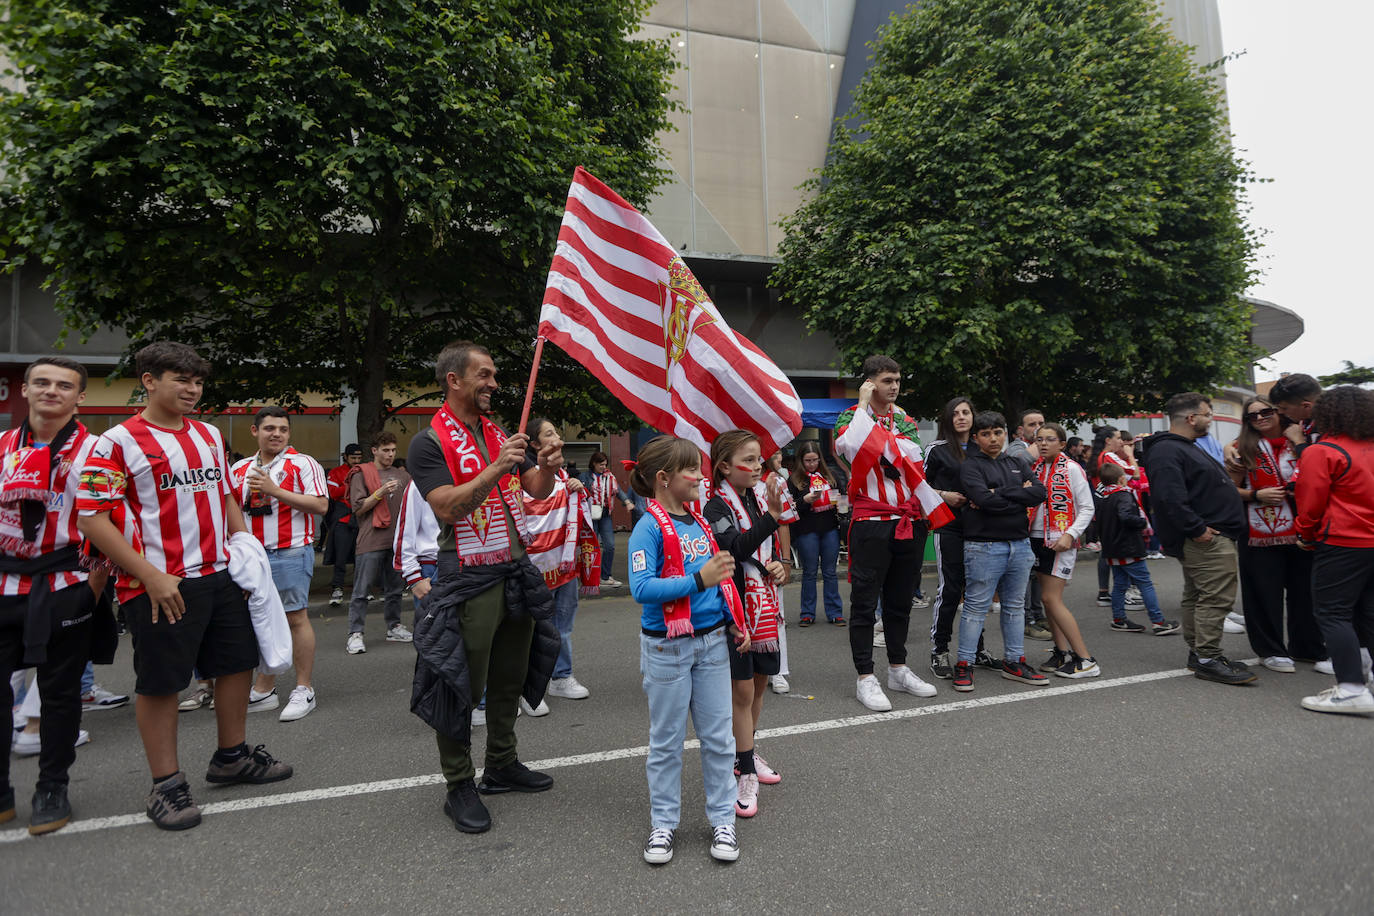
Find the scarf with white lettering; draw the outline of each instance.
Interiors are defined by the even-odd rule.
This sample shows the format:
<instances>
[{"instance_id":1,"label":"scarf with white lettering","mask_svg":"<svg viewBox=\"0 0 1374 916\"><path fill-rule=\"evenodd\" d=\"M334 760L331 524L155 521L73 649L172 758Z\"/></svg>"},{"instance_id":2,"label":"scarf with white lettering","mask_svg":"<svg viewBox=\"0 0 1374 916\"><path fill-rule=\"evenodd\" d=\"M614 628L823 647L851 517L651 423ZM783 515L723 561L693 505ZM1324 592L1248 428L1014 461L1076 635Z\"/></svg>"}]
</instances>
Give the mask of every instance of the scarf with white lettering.
<instances>
[{"instance_id":1,"label":"scarf with white lettering","mask_svg":"<svg viewBox=\"0 0 1374 916\"><path fill-rule=\"evenodd\" d=\"M1249 545L1253 547L1277 546L1297 543L1296 521L1291 500L1286 496L1278 506L1266 506L1254 500L1247 505L1249 528ZM1255 469L1249 472L1249 485L1254 490L1277 487L1282 488L1293 478L1297 465L1295 450L1290 442L1285 442L1281 451L1276 453L1271 442L1261 437L1257 444Z\"/></svg>"},{"instance_id":2,"label":"scarf with white lettering","mask_svg":"<svg viewBox=\"0 0 1374 916\"><path fill-rule=\"evenodd\" d=\"M678 532L671 517L661 503L654 499L647 499L645 508L658 525L661 533L663 558L660 570L660 578L685 577L685 560ZM691 599L690 595L663 603L663 608L667 637L693 636L694 630L691 620ZM746 625L742 602L732 580L727 577L718 584L733 622L740 631L745 631ZM719 550L708 524L693 508L686 507L688 512L704 533L712 556Z\"/></svg>"},{"instance_id":3,"label":"scarf with white lettering","mask_svg":"<svg viewBox=\"0 0 1374 916\"><path fill-rule=\"evenodd\" d=\"M1074 498L1068 458L1061 452L1051 464L1042 458L1036 461L1033 471L1048 492L1046 503L1028 510L1032 527L1041 508L1045 511L1044 542L1046 546L1052 546L1071 528L1076 517L1077 509Z\"/></svg>"},{"instance_id":4,"label":"scarf with white lettering","mask_svg":"<svg viewBox=\"0 0 1374 916\"><path fill-rule=\"evenodd\" d=\"M11 556L33 558L41 548L38 540L54 490L65 489L66 474L70 471L71 453L86 435L85 427L73 417L54 437L51 443L35 448L27 420L0 436L0 550Z\"/></svg>"},{"instance_id":5,"label":"scarf with white lettering","mask_svg":"<svg viewBox=\"0 0 1374 916\"><path fill-rule=\"evenodd\" d=\"M490 565L510 561L512 548L503 505L514 520L517 534L522 544L528 544L529 538L518 475L509 472L503 474L480 506L454 525L458 557L463 565ZM460 486L473 480L489 463L479 450L470 431L446 403L434 416L431 422L454 484ZM505 434L486 417L481 417L481 428L488 455L497 455L506 440Z\"/></svg>"},{"instance_id":6,"label":"scarf with white lettering","mask_svg":"<svg viewBox=\"0 0 1374 916\"><path fill-rule=\"evenodd\" d=\"M745 576L744 613L753 652L775 652L779 650L778 620L779 608L776 586L766 569L766 564L774 559L773 540L769 538L759 545L751 556L741 560ZM717 493L730 509L735 519L735 526L741 533L751 530L753 524L738 492L729 483L721 483ZM758 489L752 489L745 498L753 499L761 515L767 511L765 503L760 500Z\"/></svg>"}]
</instances>

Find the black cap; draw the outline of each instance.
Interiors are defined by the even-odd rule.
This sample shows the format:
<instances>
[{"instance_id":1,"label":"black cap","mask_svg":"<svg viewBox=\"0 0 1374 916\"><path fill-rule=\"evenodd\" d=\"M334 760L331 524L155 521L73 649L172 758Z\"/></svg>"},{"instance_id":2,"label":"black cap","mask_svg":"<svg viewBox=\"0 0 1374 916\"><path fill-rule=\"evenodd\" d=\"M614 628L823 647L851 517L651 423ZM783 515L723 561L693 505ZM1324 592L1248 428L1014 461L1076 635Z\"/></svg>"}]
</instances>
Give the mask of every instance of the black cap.
<instances>
[{"instance_id":1,"label":"black cap","mask_svg":"<svg viewBox=\"0 0 1374 916\"><path fill-rule=\"evenodd\" d=\"M362 447L357 443L350 443L345 448L343 454L346 456L355 454L362 455L363 451Z\"/></svg>"}]
</instances>

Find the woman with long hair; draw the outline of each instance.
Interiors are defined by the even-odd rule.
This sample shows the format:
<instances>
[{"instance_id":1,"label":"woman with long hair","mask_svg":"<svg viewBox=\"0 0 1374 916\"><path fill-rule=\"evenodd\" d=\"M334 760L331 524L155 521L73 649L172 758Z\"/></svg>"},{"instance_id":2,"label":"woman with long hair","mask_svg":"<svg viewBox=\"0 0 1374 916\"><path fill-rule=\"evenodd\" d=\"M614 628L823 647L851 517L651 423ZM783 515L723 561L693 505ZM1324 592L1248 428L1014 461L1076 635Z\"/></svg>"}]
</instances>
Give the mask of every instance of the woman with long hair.
<instances>
[{"instance_id":1,"label":"woman with long hair","mask_svg":"<svg viewBox=\"0 0 1374 916\"><path fill-rule=\"evenodd\" d=\"M1284 419L1273 404L1259 396L1246 401L1243 426L1235 442L1237 461L1228 470L1246 505L1249 537L1238 544L1242 606L1248 640L1264 666L1275 672L1294 673L1296 659L1319 661L1327 657L1312 607L1312 553L1298 545L1295 502L1290 489L1298 467L1298 452L1284 432Z\"/></svg>"},{"instance_id":2,"label":"woman with long hair","mask_svg":"<svg viewBox=\"0 0 1374 916\"><path fill-rule=\"evenodd\" d=\"M802 562L800 626L807 627L815 622L818 572L823 584L823 599L826 618L833 625L844 626L843 603L839 593L837 568L839 547L838 492L835 478L826 464L818 442L809 440L797 446L792 472L786 483L800 518L793 526L793 544Z\"/></svg>"},{"instance_id":3,"label":"woman with long hair","mask_svg":"<svg viewBox=\"0 0 1374 916\"><path fill-rule=\"evenodd\" d=\"M1301 454L1297 486L1297 532L1304 541L1315 545L1313 568L1314 612L1331 659L1336 685L1302 700L1302 707L1318 712L1374 714L1374 697L1370 691L1370 645L1374 643L1374 393L1355 386L1342 386L1325 391L1314 404L1311 420L1322 439L1306 447Z\"/></svg>"}]
</instances>

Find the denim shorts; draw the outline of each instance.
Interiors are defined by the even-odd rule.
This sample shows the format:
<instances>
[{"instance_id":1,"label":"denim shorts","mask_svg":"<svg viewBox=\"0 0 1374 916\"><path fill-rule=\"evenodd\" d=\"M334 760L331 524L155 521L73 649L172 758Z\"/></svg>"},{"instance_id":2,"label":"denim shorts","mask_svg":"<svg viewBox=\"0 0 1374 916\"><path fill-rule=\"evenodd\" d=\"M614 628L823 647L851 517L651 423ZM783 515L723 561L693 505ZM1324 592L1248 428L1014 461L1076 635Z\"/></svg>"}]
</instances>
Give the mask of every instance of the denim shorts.
<instances>
[{"instance_id":1,"label":"denim shorts","mask_svg":"<svg viewBox=\"0 0 1374 916\"><path fill-rule=\"evenodd\" d=\"M314 551L311 545L293 548L266 550L274 584L278 591L285 611L290 612L305 609L308 605L308 594L314 571Z\"/></svg>"}]
</instances>

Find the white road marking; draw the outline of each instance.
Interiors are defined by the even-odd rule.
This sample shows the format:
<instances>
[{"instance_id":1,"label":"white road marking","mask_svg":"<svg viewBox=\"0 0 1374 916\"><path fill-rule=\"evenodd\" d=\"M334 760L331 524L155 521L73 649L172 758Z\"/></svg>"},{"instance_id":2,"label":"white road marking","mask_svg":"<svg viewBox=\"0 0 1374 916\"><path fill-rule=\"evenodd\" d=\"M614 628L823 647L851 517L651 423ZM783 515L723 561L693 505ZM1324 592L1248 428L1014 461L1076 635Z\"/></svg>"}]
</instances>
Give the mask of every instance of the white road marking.
<instances>
[{"instance_id":1,"label":"white road marking","mask_svg":"<svg viewBox=\"0 0 1374 916\"><path fill-rule=\"evenodd\" d=\"M1191 675L1186 668L1119 677L1078 680L1059 686L1027 689L1023 691L793 725L761 730L756 734L759 739L784 737L928 716L1152 682ZM209 803L201 806L205 816L244 811L444 784L441 773L415 776ZM533 769L544 771L648 756L648 745L532 761L528 765ZM97 818L76 820L50 836L58 837L150 823L144 813ZM32 839L25 828L0 831L0 845ZM700 742L693 738L683 743L686 749L696 749Z\"/></svg>"}]
</instances>

